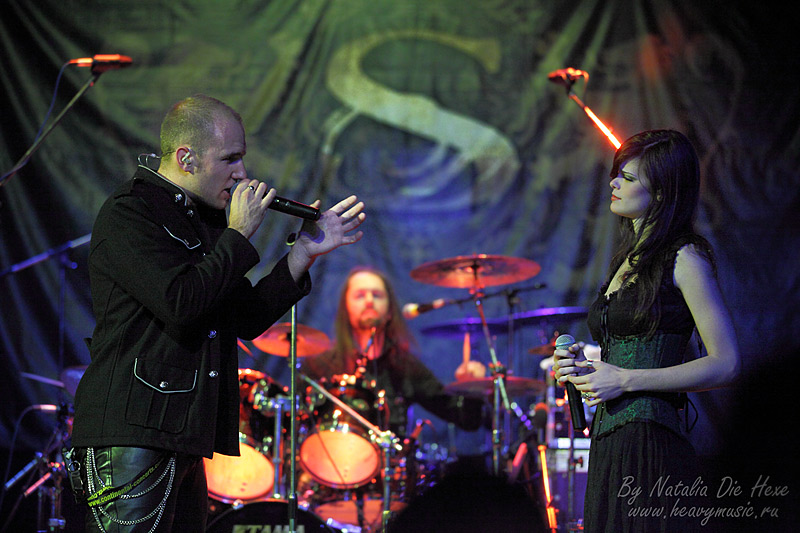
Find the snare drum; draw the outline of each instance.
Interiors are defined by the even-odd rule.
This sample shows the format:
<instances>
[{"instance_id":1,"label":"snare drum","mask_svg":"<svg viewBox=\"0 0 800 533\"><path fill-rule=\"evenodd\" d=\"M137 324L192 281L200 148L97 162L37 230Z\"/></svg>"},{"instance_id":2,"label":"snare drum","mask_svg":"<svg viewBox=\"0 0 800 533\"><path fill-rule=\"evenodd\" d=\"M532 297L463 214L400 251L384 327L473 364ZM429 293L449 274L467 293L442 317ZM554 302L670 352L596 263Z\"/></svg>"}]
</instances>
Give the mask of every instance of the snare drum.
<instances>
[{"instance_id":1,"label":"snare drum","mask_svg":"<svg viewBox=\"0 0 800 533\"><path fill-rule=\"evenodd\" d=\"M369 483L379 471L382 461L379 446L373 441L371 432L352 416L330 401L326 399L311 413L315 429L304 438L299 453L299 459L303 469L319 483L334 488L356 488ZM329 389L330 393L342 401L373 425L377 419L374 394L361 385L344 385Z\"/></svg>"},{"instance_id":2,"label":"snare drum","mask_svg":"<svg viewBox=\"0 0 800 533\"><path fill-rule=\"evenodd\" d=\"M249 369L239 369L240 408L239 425L240 456L226 456L215 453L212 459L204 459L209 496L217 500L227 503L238 501L251 502L269 497L274 485L275 472L272 457L280 444L276 448L273 435L274 418L254 405L254 396L276 395L284 389L262 372Z\"/></svg>"}]
</instances>

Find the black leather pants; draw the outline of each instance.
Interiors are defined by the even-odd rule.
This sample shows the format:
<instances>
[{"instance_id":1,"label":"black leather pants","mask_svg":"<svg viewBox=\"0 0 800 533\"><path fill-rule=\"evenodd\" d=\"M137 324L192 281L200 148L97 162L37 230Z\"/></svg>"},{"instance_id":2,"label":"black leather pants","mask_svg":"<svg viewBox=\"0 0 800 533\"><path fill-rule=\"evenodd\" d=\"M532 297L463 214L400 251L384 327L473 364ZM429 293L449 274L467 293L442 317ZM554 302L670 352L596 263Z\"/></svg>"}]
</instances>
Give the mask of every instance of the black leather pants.
<instances>
[{"instance_id":1,"label":"black leather pants","mask_svg":"<svg viewBox=\"0 0 800 533\"><path fill-rule=\"evenodd\" d=\"M85 529L86 533L146 533L150 531L163 532L201 532L205 530L208 507L206 477L202 458L194 457L152 449L129 447L103 447L94 449L94 462L97 473L104 484L119 488L133 481L138 475L163 457L163 461L153 473L137 487L131 489L129 494L145 494L134 498L121 498L89 509L86 516ZM99 490L100 486L86 454L83 475L94 477L94 491ZM173 473L173 464L168 460L175 456ZM158 508L163 503L163 510Z\"/></svg>"}]
</instances>

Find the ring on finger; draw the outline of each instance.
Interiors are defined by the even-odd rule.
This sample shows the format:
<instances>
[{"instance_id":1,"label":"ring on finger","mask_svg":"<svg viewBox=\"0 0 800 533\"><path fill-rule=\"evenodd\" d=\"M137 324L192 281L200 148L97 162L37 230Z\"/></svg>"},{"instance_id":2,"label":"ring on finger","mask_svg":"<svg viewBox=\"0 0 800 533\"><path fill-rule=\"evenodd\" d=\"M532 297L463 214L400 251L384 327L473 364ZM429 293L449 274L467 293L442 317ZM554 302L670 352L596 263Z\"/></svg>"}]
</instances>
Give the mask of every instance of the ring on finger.
<instances>
[{"instance_id":1,"label":"ring on finger","mask_svg":"<svg viewBox=\"0 0 800 533\"><path fill-rule=\"evenodd\" d=\"M586 392L581 392L581 394L582 398L587 399L592 399L592 397L590 393Z\"/></svg>"},{"instance_id":2,"label":"ring on finger","mask_svg":"<svg viewBox=\"0 0 800 533\"><path fill-rule=\"evenodd\" d=\"M255 187L253 185L249 185L248 187L251 191L255 191Z\"/></svg>"}]
</instances>

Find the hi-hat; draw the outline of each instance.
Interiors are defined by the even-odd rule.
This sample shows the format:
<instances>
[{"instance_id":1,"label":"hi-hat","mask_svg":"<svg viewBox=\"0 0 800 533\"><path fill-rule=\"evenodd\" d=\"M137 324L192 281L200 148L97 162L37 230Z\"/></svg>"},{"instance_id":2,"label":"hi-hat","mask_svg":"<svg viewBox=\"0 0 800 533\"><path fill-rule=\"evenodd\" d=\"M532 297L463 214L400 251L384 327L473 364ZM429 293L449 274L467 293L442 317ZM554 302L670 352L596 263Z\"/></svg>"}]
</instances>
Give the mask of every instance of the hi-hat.
<instances>
[{"instance_id":1,"label":"hi-hat","mask_svg":"<svg viewBox=\"0 0 800 533\"><path fill-rule=\"evenodd\" d=\"M429 262L411 270L411 277L417 281L443 287L458 288L480 288L514 283L528 279L538 274L541 269L539 264L529 259L483 254L475 254L467 256L461 256Z\"/></svg>"},{"instance_id":2,"label":"hi-hat","mask_svg":"<svg viewBox=\"0 0 800 533\"><path fill-rule=\"evenodd\" d=\"M446 391L456 394L461 394L467 396L484 397L493 393L494 387L494 377L480 378L454 382L445 386ZM508 396L516 396L535 395L541 393L546 389L546 385L543 381L531 378L512 376L506 376L504 382Z\"/></svg>"},{"instance_id":3,"label":"hi-hat","mask_svg":"<svg viewBox=\"0 0 800 533\"><path fill-rule=\"evenodd\" d=\"M283 357L288 357L291 345L291 323L280 323L273 326L251 342L263 352ZM319 355L332 347L331 341L325 333L305 325L297 325L296 346L296 357L303 357Z\"/></svg>"}]
</instances>

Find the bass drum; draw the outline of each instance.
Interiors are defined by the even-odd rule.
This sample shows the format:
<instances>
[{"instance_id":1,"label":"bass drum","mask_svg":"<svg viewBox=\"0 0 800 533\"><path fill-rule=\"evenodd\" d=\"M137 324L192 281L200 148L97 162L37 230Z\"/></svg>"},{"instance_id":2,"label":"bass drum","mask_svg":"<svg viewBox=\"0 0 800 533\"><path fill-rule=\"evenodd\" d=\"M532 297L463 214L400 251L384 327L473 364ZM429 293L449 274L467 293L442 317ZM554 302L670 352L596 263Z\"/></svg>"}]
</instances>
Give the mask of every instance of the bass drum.
<instances>
[{"instance_id":1,"label":"bass drum","mask_svg":"<svg viewBox=\"0 0 800 533\"><path fill-rule=\"evenodd\" d=\"M289 504L284 500L269 500L229 508L211 520L206 529L206 533L261 532L276 532L290 531L289 518ZM313 513L298 508L296 515L296 532L301 533L324 532L335 533L339 531L330 527Z\"/></svg>"}]
</instances>

